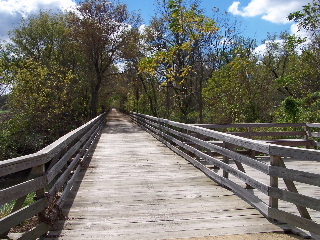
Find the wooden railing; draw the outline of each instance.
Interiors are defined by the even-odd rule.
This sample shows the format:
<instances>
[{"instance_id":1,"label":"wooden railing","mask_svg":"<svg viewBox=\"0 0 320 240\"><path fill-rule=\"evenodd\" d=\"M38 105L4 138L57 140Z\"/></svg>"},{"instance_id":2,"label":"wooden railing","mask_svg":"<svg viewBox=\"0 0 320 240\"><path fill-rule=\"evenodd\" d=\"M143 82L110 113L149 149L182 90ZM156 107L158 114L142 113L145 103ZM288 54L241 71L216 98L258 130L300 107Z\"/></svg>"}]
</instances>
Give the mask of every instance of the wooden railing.
<instances>
[{"instance_id":1,"label":"wooden railing","mask_svg":"<svg viewBox=\"0 0 320 240\"><path fill-rule=\"evenodd\" d=\"M189 124L185 124L136 113L131 113L132 120L187 160L213 180L222 186L227 187L262 213L265 217L278 224L283 228L302 233L306 230L315 238L319 238L320 232L320 188L320 176L319 171L320 151L302 148L283 146L246 138L227 133L220 132ZM309 124L310 127L319 127L318 124ZM282 184L279 178L284 180ZM256 154L250 155L252 151Z\"/></svg>"},{"instance_id":2,"label":"wooden railing","mask_svg":"<svg viewBox=\"0 0 320 240\"><path fill-rule=\"evenodd\" d=\"M38 223L23 233L17 234L19 239L36 239L47 232L52 224L61 217L61 208L65 201L68 194L72 188L76 178L80 171L81 167L85 165L89 153L105 122L106 114L102 114L85 124L64 136L45 148L34 154L7 160L0 162L0 176L2 179L0 193L0 210L9 205L13 206L9 214L0 219L0 238L6 238L10 230L18 225L31 218L38 218L32 221ZM27 196L33 193L35 196L35 201L26 206L24 204Z\"/></svg>"},{"instance_id":3,"label":"wooden railing","mask_svg":"<svg viewBox=\"0 0 320 240\"><path fill-rule=\"evenodd\" d=\"M311 132L312 126L315 124L303 123L239 123L235 124L195 124L193 125L217 131L220 131L233 134L234 135L252 139L263 139L264 142L294 147L297 146L304 146L307 148L316 147L319 145L315 138L318 134L314 132Z\"/></svg>"}]
</instances>

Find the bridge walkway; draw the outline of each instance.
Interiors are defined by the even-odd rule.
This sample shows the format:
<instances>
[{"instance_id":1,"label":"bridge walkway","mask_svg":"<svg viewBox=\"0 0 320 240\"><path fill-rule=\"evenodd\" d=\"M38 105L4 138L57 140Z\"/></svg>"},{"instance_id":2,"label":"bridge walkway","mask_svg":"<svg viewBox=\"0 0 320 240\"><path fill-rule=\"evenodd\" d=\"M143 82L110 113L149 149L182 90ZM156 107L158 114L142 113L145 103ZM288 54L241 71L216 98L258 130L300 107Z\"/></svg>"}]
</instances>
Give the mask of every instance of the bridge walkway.
<instances>
[{"instance_id":1,"label":"bridge walkway","mask_svg":"<svg viewBox=\"0 0 320 240\"><path fill-rule=\"evenodd\" d=\"M131 123L128 117L113 110L108 117L107 125L101 135L91 159L89 166L81 174L63 211L68 218L59 222L54 231L51 231L46 239L110 239L114 240L121 239L149 240L154 239L171 239L238 234L281 231L278 227L268 222L258 211L226 189L219 186L182 158L137 126Z\"/></svg>"}]
</instances>

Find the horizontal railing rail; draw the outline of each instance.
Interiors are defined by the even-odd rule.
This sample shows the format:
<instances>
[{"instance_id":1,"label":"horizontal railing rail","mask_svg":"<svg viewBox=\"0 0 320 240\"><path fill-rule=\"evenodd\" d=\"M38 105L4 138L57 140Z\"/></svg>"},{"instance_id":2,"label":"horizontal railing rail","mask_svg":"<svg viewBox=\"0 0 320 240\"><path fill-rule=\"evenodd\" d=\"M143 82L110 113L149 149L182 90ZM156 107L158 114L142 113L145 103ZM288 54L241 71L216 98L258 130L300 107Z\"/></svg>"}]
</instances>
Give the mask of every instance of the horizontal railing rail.
<instances>
[{"instance_id":1,"label":"horizontal railing rail","mask_svg":"<svg viewBox=\"0 0 320 240\"><path fill-rule=\"evenodd\" d=\"M320 233L320 226L319 222L320 216L320 197L319 193L320 179L319 168L312 167L306 171L304 165L319 166L320 158L320 151L312 149L284 146L273 144L263 141L246 138L228 133L220 132L194 125L181 123L136 113L131 113L132 120L187 160L217 183L228 188L261 212L266 218L278 223L281 227L302 233L304 229L316 238ZM320 123L316 126L310 124L310 127L320 127ZM297 124L298 128L303 125Z\"/></svg>"},{"instance_id":2,"label":"horizontal railing rail","mask_svg":"<svg viewBox=\"0 0 320 240\"><path fill-rule=\"evenodd\" d=\"M9 214L3 215L0 221L0 238L6 238L11 230L25 221L33 218L34 226L22 233L18 234L18 239L36 239L47 232L53 223L61 217L61 209L82 167L86 165L87 157L106 120L106 114L103 114L67 134L48 146L34 154L6 160L0 162L0 177L2 177L0 192L0 209L2 213L4 208L10 208ZM25 202L28 195L34 194L34 200L27 204Z\"/></svg>"},{"instance_id":3,"label":"horizontal railing rail","mask_svg":"<svg viewBox=\"0 0 320 240\"><path fill-rule=\"evenodd\" d=\"M238 123L234 124L193 124L193 125L213 130L220 131L247 138L255 139L259 140L264 139L265 142L270 143L289 146L304 146L308 148L314 147L318 147L319 143L315 141L316 133L310 131L312 125L304 123Z\"/></svg>"}]
</instances>

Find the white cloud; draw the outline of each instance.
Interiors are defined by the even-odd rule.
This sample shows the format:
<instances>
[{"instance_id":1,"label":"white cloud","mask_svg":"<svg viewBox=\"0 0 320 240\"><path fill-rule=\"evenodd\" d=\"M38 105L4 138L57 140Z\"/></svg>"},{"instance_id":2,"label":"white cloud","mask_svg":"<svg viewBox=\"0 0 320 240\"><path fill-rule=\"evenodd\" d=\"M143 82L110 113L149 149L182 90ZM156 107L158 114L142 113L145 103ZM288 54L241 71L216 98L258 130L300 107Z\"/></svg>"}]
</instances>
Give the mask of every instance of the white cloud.
<instances>
[{"instance_id":1,"label":"white cloud","mask_svg":"<svg viewBox=\"0 0 320 240\"><path fill-rule=\"evenodd\" d=\"M253 52L254 55L262 57L267 53L268 48L271 45L275 44L279 46L280 48L278 52L276 51L275 50L275 54L281 55L282 50L281 50L285 42L283 40L277 39L279 40L268 40L263 43L265 44L262 44L255 48Z\"/></svg>"},{"instance_id":2,"label":"white cloud","mask_svg":"<svg viewBox=\"0 0 320 240\"><path fill-rule=\"evenodd\" d=\"M76 4L73 0L24 0L26 1L20 0L0 0L0 38L7 40L8 38L8 32L13 29L17 27L20 23L22 18L25 18L31 14L35 14L42 10L50 10L55 11L60 10L64 11L65 10L70 10L75 8Z\"/></svg>"},{"instance_id":3,"label":"white cloud","mask_svg":"<svg viewBox=\"0 0 320 240\"><path fill-rule=\"evenodd\" d=\"M310 33L311 32L308 32L304 29L299 29L298 25L299 24L295 23L291 25L290 29L290 33L302 38L306 38L309 39L311 38Z\"/></svg>"},{"instance_id":4,"label":"white cloud","mask_svg":"<svg viewBox=\"0 0 320 240\"><path fill-rule=\"evenodd\" d=\"M146 33L147 25L145 24L141 24L143 25L140 25L138 29L140 34L145 34Z\"/></svg>"},{"instance_id":5,"label":"white cloud","mask_svg":"<svg viewBox=\"0 0 320 240\"><path fill-rule=\"evenodd\" d=\"M303 6L313 1L311 0L252 0L248 5L244 7L240 7L241 3L240 1L234 2L232 4L229 8L229 12L235 15L239 15L245 17L252 17L261 16L261 18L265 20L273 23L284 24L289 23L287 16L291 13L302 9L302 5Z\"/></svg>"}]
</instances>

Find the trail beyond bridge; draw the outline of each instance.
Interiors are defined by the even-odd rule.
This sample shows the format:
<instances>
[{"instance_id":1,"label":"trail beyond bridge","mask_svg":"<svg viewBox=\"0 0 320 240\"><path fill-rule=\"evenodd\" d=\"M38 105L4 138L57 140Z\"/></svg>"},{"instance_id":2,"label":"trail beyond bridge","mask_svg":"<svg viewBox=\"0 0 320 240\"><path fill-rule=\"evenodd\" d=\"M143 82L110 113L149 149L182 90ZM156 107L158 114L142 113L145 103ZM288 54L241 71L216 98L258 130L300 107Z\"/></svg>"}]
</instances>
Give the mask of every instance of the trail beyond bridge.
<instances>
[{"instance_id":1,"label":"trail beyond bridge","mask_svg":"<svg viewBox=\"0 0 320 240\"><path fill-rule=\"evenodd\" d=\"M83 172L72 193L75 197L69 199L64 208L64 213L68 216L68 220L60 222L61 231L51 231L48 239L132 239L137 240L150 239L171 239L264 232L278 231L283 230L269 222L255 209L228 190L219 186L197 169L139 127L131 123L128 117L113 110L108 117L107 124L100 137L88 168Z\"/></svg>"},{"instance_id":2,"label":"trail beyond bridge","mask_svg":"<svg viewBox=\"0 0 320 240\"><path fill-rule=\"evenodd\" d=\"M129 240L183 239L209 237L217 236L221 239L258 239L296 239L284 234L270 237L271 232L291 231L305 237L320 239L320 151L314 148L320 147L320 123L242 123L222 125L214 124L186 124L132 112L130 117L113 109L108 116L104 113L65 135L36 153L0 162L0 239L29 240L39 239L54 240L92 239ZM265 235L252 238L246 236L253 233Z\"/></svg>"}]
</instances>

